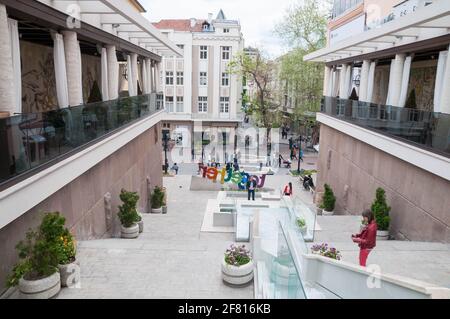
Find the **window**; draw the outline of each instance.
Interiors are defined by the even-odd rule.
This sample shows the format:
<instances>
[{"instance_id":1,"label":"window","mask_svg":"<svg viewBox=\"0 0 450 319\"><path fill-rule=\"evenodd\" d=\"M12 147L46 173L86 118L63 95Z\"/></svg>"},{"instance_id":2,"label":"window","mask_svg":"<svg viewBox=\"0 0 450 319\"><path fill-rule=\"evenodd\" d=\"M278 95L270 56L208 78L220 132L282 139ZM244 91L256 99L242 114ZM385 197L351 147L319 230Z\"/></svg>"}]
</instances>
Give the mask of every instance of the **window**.
<instances>
[{"instance_id":1,"label":"window","mask_svg":"<svg viewBox=\"0 0 450 319\"><path fill-rule=\"evenodd\" d=\"M229 97L220 97L220 113L229 113Z\"/></svg>"},{"instance_id":2,"label":"window","mask_svg":"<svg viewBox=\"0 0 450 319\"><path fill-rule=\"evenodd\" d=\"M184 98L183 96L179 96L177 97L176 112L184 112Z\"/></svg>"},{"instance_id":3,"label":"window","mask_svg":"<svg viewBox=\"0 0 450 319\"><path fill-rule=\"evenodd\" d=\"M230 58L231 47L227 46L223 47L222 48L222 59L225 60L229 60Z\"/></svg>"},{"instance_id":4,"label":"window","mask_svg":"<svg viewBox=\"0 0 450 319\"><path fill-rule=\"evenodd\" d=\"M184 72L177 72L177 85L184 85Z\"/></svg>"},{"instance_id":5,"label":"window","mask_svg":"<svg viewBox=\"0 0 450 319\"><path fill-rule=\"evenodd\" d=\"M208 47L206 46L200 46L200 59L207 59L208 57Z\"/></svg>"},{"instance_id":6,"label":"window","mask_svg":"<svg viewBox=\"0 0 450 319\"><path fill-rule=\"evenodd\" d=\"M224 28L223 31L223 33L229 33L230 31L230 29L228 28Z\"/></svg>"},{"instance_id":7,"label":"window","mask_svg":"<svg viewBox=\"0 0 450 319\"><path fill-rule=\"evenodd\" d=\"M178 47L182 50L184 50L184 45L182 44L177 44Z\"/></svg>"},{"instance_id":8,"label":"window","mask_svg":"<svg viewBox=\"0 0 450 319\"><path fill-rule=\"evenodd\" d=\"M207 72L200 72L200 86L206 86L207 84Z\"/></svg>"},{"instance_id":9,"label":"window","mask_svg":"<svg viewBox=\"0 0 450 319\"><path fill-rule=\"evenodd\" d=\"M207 112L208 106L208 98L203 96L199 96L201 97L198 97L198 110L200 113L204 113Z\"/></svg>"},{"instance_id":10,"label":"window","mask_svg":"<svg viewBox=\"0 0 450 319\"><path fill-rule=\"evenodd\" d=\"M229 86L229 73L224 72L223 74L222 72L222 86Z\"/></svg>"},{"instance_id":11,"label":"window","mask_svg":"<svg viewBox=\"0 0 450 319\"><path fill-rule=\"evenodd\" d=\"M173 85L174 83L174 73L171 71L167 72L166 73L166 85Z\"/></svg>"},{"instance_id":12,"label":"window","mask_svg":"<svg viewBox=\"0 0 450 319\"><path fill-rule=\"evenodd\" d=\"M173 112L174 100L173 95L172 97L168 96L166 96L166 111L169 112Z\"/></svg>"}]
</instances>

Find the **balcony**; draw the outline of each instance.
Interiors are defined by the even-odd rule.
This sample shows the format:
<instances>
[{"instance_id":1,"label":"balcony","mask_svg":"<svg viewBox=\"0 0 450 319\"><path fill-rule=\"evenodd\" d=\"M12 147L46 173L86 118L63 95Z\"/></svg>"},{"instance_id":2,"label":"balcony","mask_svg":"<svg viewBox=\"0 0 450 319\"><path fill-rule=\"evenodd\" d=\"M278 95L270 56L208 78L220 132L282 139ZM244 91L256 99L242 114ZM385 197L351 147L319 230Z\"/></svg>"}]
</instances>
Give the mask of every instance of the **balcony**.
<instances>
[{"instance_id":1,"label":"balcony","mask_svg":"<svg viewBox=\"0 0 450 319\"><path fill-rule=\"evenodd\" d=\"M373 104L364 102L328 97L323 97L321 111L322 113L356 125L382 134L386 136L446 157L450 159L450 114L430 112L413 109Z\"/></svg>"},{"instance_id":2,"label":"balcony","mask_svg":"<svg viewBox=\"0 0 450 319\"><path fill-rule=\"evenodd\" d=\"M0 119L0 190L4 189L89 147L135 123L147 118L163 109L163 94L154 94L130 97L104 102L95 103L38 113L29 113Z\"/></svg>"}]
</instances>

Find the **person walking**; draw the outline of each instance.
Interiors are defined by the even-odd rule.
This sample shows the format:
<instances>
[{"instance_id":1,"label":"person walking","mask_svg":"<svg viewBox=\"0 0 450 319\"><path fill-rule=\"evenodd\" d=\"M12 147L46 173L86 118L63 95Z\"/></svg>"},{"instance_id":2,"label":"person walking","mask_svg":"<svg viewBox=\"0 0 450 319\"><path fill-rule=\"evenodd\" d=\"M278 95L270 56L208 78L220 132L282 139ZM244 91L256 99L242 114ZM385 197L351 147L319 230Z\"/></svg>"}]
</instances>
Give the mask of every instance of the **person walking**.
<instances>
[{"instance_id":1,"label":"person walking","mask_svg":"<svg viewBox=\"0 0 450 319\"><path fill-rule=\"evenodd\" d=\"M279 166L281 169L282 165L282 162L284 159L281 154L279 154L278 161Z\"/></svg>"},{"instance_id":2,"label":"person walking","mask_svg":"<svg viewBox=\"0 0 450 319\"><path fill-rule=\"evenodd\" d=\"M376 245L376 241L377 225L374 216L373 212L370 210L365 210L362 214L363 219L363 223L366 225L359 234L352 235L353 242L357 243L360 248L360 252L359 257L360 266L366 267L367 258L370 253Z\"/></svg>"},{"instance_id":3,"label":"person walking","mask_svg":"<svg viewBox=\"0 0 450 319\"><path fill-rule=\"evenodd\" d=\"M285 186L283 193L284 196L292 196L292 191L293 189L291 181L290 183L289 181L288 185Z\"/></svg>"},{"instance_id":4,"label":"person walking","mask_svg":"<svg viewBox=\"0 0 450 319\"><path fill-rule=\"evenodd\" d=\"M255 192L257 185L256 181L255 181L254 177L251 177L249 181L247 182L248 198L249 202L251 197L252 197L253 202L255 199Z\"/></svg>"}]
</instances>

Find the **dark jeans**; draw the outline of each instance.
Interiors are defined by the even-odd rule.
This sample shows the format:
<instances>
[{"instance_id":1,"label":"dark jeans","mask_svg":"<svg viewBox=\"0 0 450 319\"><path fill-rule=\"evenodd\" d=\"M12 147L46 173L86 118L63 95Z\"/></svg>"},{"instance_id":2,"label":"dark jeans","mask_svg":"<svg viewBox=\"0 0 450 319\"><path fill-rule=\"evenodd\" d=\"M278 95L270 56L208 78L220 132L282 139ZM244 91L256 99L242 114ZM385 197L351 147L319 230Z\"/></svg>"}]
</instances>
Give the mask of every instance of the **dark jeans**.
<instances>
[{"instance_id":1,"label":"dark jeans","mask_svg":"<svg viewBox=\"0 0 450 319\"><path fill-rule=\"evenodd\" d=\"M252 200L255 200L255 190L248 190L248 199L249 201L251 196L252 196Z\"/></svg>"}]
</instances>

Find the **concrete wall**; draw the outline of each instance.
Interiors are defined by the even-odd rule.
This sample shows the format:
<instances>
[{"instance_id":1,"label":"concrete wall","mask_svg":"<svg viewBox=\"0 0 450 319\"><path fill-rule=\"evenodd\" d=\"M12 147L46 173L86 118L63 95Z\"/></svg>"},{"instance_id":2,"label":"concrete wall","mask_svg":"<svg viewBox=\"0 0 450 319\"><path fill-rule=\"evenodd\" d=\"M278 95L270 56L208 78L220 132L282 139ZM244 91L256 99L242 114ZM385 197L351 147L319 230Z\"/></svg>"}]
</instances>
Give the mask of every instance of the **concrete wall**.
<instances>
[{"instance_id":1,"label":"concrete wall","mask_svg":"<svg viewBox=\"0 0 450 319\"><path fill-rule=\"evenodd\" d=\"M12 267L17 260L17 253L14 248L17 242L23 239L26 231L31 227L39 225L44 212L59 211L66 217L66 224L78 240L89 240L118 234L118 221L117 217L118 207L121 203L119 197L121 188L139 192L140 198L138 206L142 212L147 210L147 176L149 176L152 188L156 185L162 185L161 139L159 132L161 124L157 124L148 130L76 179L71 182L35 207L0 230L0 294L5 287L5 280ZM105 208L104 196L108 191L111 195L111 206L113 219L112 223L107 223Z\"/></svg>"},{"instance_id":2,"label":"concrete wall","mask_svg":"<svg viewBox=\"0 0 450 319\"><path fill-rule=\"evenodd\" d=\"M400 239L427 241L450 242L450 181L428 172L352 137L321 123L320 153L318 163L318 185L319 197L325 183L330 184L337 198L336 209L337 214L349 214L358 215L365 209L370 208L377 187L383 187L386 191L388 203L392 208L391 213L391 234Z\"/></svg>"}]
</instances>

